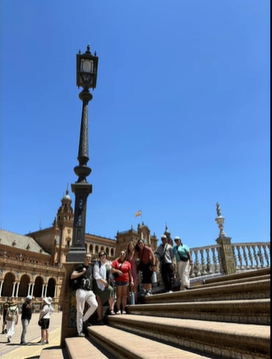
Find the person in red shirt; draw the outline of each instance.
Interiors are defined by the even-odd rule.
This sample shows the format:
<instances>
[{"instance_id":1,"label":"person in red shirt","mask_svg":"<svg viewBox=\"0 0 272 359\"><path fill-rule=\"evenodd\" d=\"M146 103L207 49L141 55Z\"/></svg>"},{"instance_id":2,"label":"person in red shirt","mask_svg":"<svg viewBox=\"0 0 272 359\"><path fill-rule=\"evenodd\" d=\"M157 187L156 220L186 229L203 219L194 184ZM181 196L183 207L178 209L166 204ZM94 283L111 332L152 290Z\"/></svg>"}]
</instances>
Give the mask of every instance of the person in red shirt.
<instances>
[{"instance_id":1,"label":"person in red shirt","mask_svg":"<svg viewBox=\"0 0 272 359\"><path fill-rule=\"evenodd\" d=\"M121 314L121 304L122 306L122 314L126 314L125 308L127 299L129 283L133 289L134 285L133 278L131 272L131 264L125 260L126 256L126 251L122 250L119 257L114 260L111 265L111 271L115 279L116 293L116 300L117 314Z\"/></svg>"}]
</instances>

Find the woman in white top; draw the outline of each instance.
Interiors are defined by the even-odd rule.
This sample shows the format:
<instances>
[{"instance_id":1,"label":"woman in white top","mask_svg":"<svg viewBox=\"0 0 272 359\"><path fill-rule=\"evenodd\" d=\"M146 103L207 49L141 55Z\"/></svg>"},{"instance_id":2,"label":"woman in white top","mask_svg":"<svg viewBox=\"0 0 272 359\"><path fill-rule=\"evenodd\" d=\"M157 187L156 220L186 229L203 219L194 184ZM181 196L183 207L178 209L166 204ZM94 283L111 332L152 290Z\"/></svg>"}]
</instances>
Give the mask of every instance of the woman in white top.
<instances>
[{"instance_id":1,"label":"woman in white top","mask_svg":"<svg viewBox=\"0 0 272 359\"><path fill-rule=\"evenodd\" d=\"M51 307L52 298L50 297L46 297L48 298L44 298L43 301L41 308L39 317L39 321L41 324L41 340L37 343L42 344L49 344L48 338L49 340L49 334L48 330L50 322L50 316L53 312L54 310L52 306Z\"/></svg>"},{"instance_id":2,"label":"woman in white top","mask_svg":"<svg viewBox=\"0 0 272 359\"><path fill-rule=\"evenodd\" d=\"M99 260L95 264L93 269L94 285L94 293L96 294L96 298L98 303L97 313L98 319L98 324L104 324L102 317L103 317L103 305L108 301L111 316L115 314L114 309L114 290L112 286L108 283L110 274L111 267L110 262L107 261L107 253L104 251L99 251Z\"/></svg>"},{"instance_id":3,"label":"woman in white top","mask_svg":"<svg viewBox=\"0 0 272 359\"><path fill-rule=\"evenodd\" d=\"M7 341L9 344L11 342L11 338L15 331L15 325L17 325L18 321L18 307L16 303L14 302L14 298L11 298L10 303L9 301L9 306L7 309L6 318L5 316L6 322L6 327L7 331L6 335Z\"/></svg>"}]
</instances>

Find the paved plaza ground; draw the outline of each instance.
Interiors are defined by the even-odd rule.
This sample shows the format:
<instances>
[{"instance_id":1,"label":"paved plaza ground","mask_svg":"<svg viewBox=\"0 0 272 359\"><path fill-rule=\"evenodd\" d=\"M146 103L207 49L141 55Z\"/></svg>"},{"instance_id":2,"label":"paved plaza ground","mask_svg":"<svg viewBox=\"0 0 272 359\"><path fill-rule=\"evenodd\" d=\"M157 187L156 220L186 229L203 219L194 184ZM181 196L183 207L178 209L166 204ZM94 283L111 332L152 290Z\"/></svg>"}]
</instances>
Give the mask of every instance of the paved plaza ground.
<instances>
[{"instance_id":1,"label":"paved plaza ground","mask_svg":"<svg viewBox=\"0 0 272 359\"><path fill-rule=\"evenodd\" d=\"M21 321L21 315L19 315L19 322L15 328L15 333L11 339L11 343L7 343L5 334L0 334L0 359L35 359L39 358L42 349L55 347L60 347L61 323L62 313L57 312L52 314L50 321L49 334L49 344L45 345L40 345L37 343L40 339L40 328L38 325L38 313L34 313L31 320L26 336L26 340L29 344L26 346L20 346L20 339L22 330ZM2 330L2 320L0 321L1 325L0 327Z\"/></svg>"}]
</instances>

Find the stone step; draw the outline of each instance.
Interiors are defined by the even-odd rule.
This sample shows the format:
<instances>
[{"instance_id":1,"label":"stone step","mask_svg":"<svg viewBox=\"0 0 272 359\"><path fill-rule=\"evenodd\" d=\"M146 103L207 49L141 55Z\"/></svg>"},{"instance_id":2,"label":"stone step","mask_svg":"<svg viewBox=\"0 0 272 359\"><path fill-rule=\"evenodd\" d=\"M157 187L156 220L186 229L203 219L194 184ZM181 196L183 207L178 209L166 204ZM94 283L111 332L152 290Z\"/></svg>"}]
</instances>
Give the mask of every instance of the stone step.
<instances>
[{"instance_id":1,"label":"stone step","mask_svg":"<svg viewBox=\"0 0 272 359\"><path fill-rule=\"evenodd\" d=\"M270 326L207 321L184 319L178 319L125 314L127 315L121 315L109 316L107 319L107 324L115 328L138 335L142 337L166 343L169 345L185 350L189 350L196 351L205 355L212 355L228 359L231 357L236 358L259 359L270 358ZM100 330L103 336L103 331L106 327L99 328L94 326L89 328L90 333Z\"/></svg>"},{"instance_id":2,"label":"stone step","mask_svg":"<svg viewBox=\"0 0 272 359\"><path fill-rule=\"evenodd\" d=\"M64 354L62 349L53 349L49 348L47 349L43 349L39 357L41 359L64 359L66 358Z\"/></svg>"},{"instance_id":3,"label":"stone step","mask_svg":"<svg viewBox=\"0 0 272 359\"><path fill-rule=\"evenodd\" d=\"M67 354L69 359L101 359L110 358L104 354L90 342L90 341L83 337L73 337L71 338L66 338L65 341L65 345Z\"/></svg>"},{"instance_id":4,"label":"stone step","mask_svg":"<svg viewBox=\"0 0 272 359\"><path fill-rule=\"evenodd\" d=\"M229 280L221 281L212 281L208 280L203 283L196 285L193 286L194 289L206 287L210 287L222 285L234 284L256 281L256 277L251 277L247 278L241 278ZM270 274L266 274L268 275L259 276L258 278L258 282L260 280L270 280Z\"/></svg>"},{"instance_id":5,"label":"stone step","mask_svg":"<svg viewBox=\"0 0 272 359\"><path fill-rule=\"evenodd\" d=\"M159 342L115 328L108 326L93 326L88 328L89 336L90 341L102 349L107 351L111 358L120 359L176 359L181 358L188 359L215 358L212 356L203 355L182 349L163 343ZM94 359L91 355L88 357Z\"/></svg>"},{"instance_id":6,"label":"stone step","mask_svg":"<svg viewBox=\"0 0 272 359\"><path fill-rule=\"evenodd\" d=\"M270 275L271 269L270 271L270 267L268 268L259 269L255 270L249 270L238 273L231 274L227 275L223 275L218 277L206 278L205 281L208 285L208 283L223 282L231 280L240 279L246 281L250 279L255 277L255 279L259 278L261 276L266 275Z\"/></svg>"},{"instance_id":7,"label":"stone step","mask_svg":"<svg viewBox=\"0 0 272 359\"><path fill-rule=\"evenodd\" d=\"M129 314L164 317L186 319L190 319L214 321L250 324L270 325L270 299L245 300L217 301L193 302L163 303L135 305L127 305L126 310Z\"/></svg>"},{"instance_id":8,"label":"stone step","mask_svg":"<svg viewBox=\"0 0 272 359\"><path fill-rule=\"evenodd\" d=\"M189 290L170 293L166 293L156 294L149 296L144 297L144 303L148 304L155 303L184 302L193 301L191 302L200 301L211 301L230 300L234 300L261 299L270 298L270 279L263 280L259 280L248 282L239 283L233 284L220 285L213 287L199 287L193 288Z\"/></svg>"}]
</instances>

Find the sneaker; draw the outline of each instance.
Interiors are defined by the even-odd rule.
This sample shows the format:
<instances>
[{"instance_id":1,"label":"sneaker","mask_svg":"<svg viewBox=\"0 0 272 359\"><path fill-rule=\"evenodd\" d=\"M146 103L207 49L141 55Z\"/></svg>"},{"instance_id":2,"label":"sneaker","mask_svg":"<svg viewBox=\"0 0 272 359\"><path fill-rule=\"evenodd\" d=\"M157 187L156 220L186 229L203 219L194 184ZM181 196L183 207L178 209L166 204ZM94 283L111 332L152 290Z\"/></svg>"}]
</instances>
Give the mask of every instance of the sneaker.
<instances>
[{"instance_id":1,"label":"sneaker","mask_svg":"<svg viewBox=\"0 0 272 359\"><path fill-rule=\"evenodd\" d=\"M10 343L11 341L9 337L7 339L7 343Z\"/></svg>"},{"instance_id":2,"label":"sneaker","mask_svg":"<svg viewBox=\"0 0 272 359\"><path fill-rule=\"evenodd\" d=\"M7 334L7 329L5 329L4 332L4 334Z\"/></svg>"},{"instance_id":3,"label":"sneaker","mask_svg":"<svg viewBox=\"0 0 272 359\"><path fill-rule=\"evenodd\" d=\"M146 296L151 296L152 295L151 291L148 291L146 294Z\"/></svg>"},{"instance_id":4,"label":"sneaker","mask_svg":"<svg viewBox=\"0 0 272 359\"><path fill-rule=\"evenodd\" d=\"M80 337L85 337L85 334L82 332L77 335Z\"/></svg>"},{"instance_id":5,"label":"sneaker","mask_svg":"<svg viewBox=\"0 0 272 359\"><path fill-rule=\"evenodd\" d=\"M115 314L114 310L111 310L110 313L110 315L115 315Z\"/></svg>"},{"instance_id":6,"label":"sneaker","mask_svg":"<svg viewBox=\"0 0 272 359\"><path fill-rule=\"evenodd\" d=\"M147 290L144 290L142 294L140 295L142 296L146 296L147 294Z\"/></svg>"},{"instance_id":7,"label":"sneaker","mask_svg":"<svg viewBox=\"0 0 272 359\"><path fill-rule=\"evenodd\" d=\"M101 319L99 320L98 320L97 324L100 325L104 325L105 324L103 320Z\"/></svg>"},{"instance_id":8,"label":"sneaker","mask_svg":"<svg viewBox=\"0 0 272 359\"><path fill-rule=\"evenodd\" d=\"M50 344L48 343L50 342L47 341L43 342L43 344Z\"/></svg>"},{"instance_id":9,"label":"sneaker","mask_svg":"<svg viewBox=\"0 0 272 359\"><path fill-rule=\"evenodd\" d=\"M119 312L118 310L116 314L118 315L122 314L121 313L120 309Z\"/></svg>"},{"instance_id":10,"label":"sneaker","mask_svg":"<svg viewBox=\"0 0 272 359\"><path fill-rule=\"evenodd\" d=\"M167 292L169 293L173 293L173 291L171 290L169 291Z\"/></svg>"},{"instance_id":11,"label":"sneaker","mask_svg":"<svg viewBox=\"0 0 272 359\"><path fill-rule=\"evenodd\" d=\"M29 345L25 342L21 342L20 345Z\"/></svg>"},{"instance_id":12,"label":"sneaker","mask_svg":"<svg viewBox=\"0 0 272 359\"><path fill-rule=\"evenodd\" d=\"M126 311L122 311L122 314L126 314Z\"/></svg>"},{"instance_id":13,"label":"sneaker","mask_svg":"<svg viewBox=\"0 0 272 359\"><path fill-rule=\"evenodd\" d=\"M3 330L1 334L5 334L5 330Z\"/></svg>"}]
</instances>

